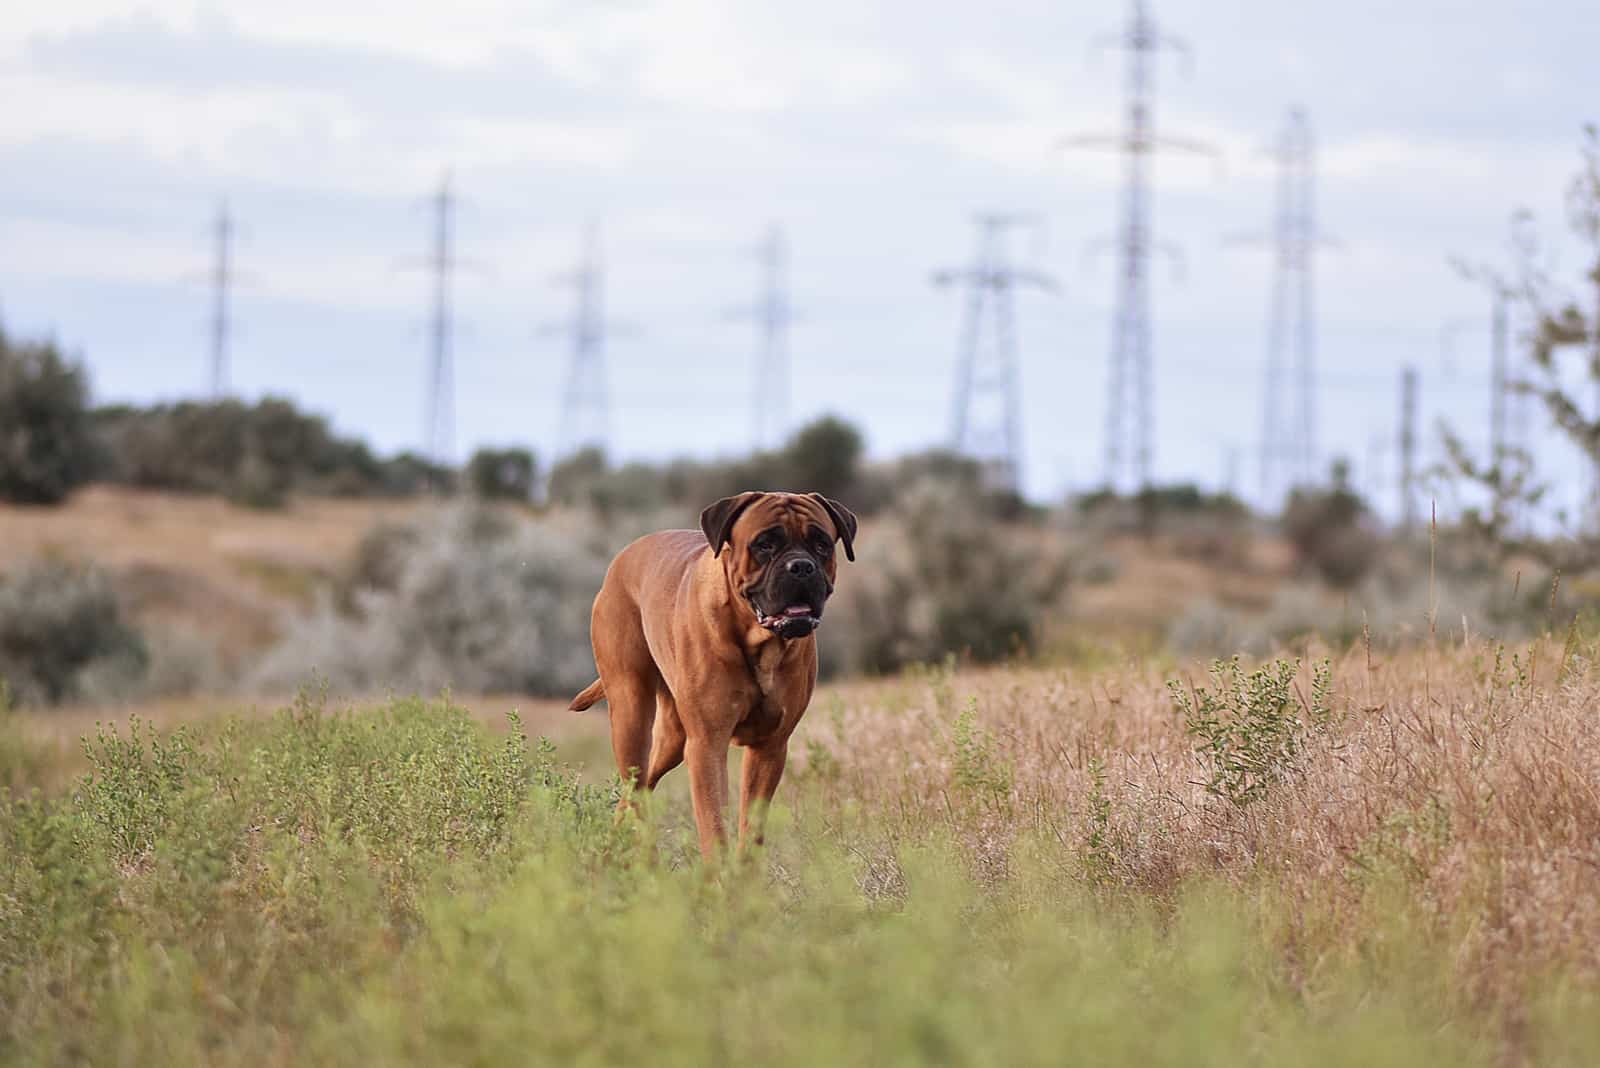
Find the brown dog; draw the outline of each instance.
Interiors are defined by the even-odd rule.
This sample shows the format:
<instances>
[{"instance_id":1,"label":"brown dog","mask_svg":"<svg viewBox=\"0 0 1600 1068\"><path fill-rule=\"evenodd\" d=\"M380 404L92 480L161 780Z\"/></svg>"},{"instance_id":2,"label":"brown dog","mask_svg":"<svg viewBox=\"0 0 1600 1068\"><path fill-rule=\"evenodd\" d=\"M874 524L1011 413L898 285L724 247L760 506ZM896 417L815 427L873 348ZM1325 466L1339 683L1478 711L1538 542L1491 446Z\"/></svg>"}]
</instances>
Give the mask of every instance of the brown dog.
<instances>
[{"instance_id":1,"label":"brown dog","mask_svg":"<svg viewBox=\"0 0 1600 1068\"><path fill-rule=\"evenodd\" d=\"M740 841L761 841L761 824L784 769L788 741L810 701L818 671L814 632L836 579L835 540L852 561L857 519L846 507L818 494L746 492L711 504L701 515L701 531L664 531L642 537L623 549L611 564L593 607L591 635L599 679L576 697L570 708L582 712L604 696L608 703L614 754L619 773L634 784L652 790L664 774L686 760L702 854L711 860L725 842L724 813L728 799L727 751L731 742L744 746L739 816Z\"/></svg>"}]
</instances>

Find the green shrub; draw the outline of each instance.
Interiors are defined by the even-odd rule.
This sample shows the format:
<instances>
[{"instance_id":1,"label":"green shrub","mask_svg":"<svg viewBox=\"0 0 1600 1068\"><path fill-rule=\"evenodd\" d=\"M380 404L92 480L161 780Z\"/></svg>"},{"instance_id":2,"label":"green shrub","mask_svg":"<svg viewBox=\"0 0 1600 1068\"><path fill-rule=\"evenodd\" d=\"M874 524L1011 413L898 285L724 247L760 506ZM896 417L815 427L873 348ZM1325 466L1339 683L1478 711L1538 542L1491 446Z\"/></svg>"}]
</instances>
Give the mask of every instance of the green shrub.
<instances>
[{"instance_id":1,"label":"green shrub","mask_svg":"<svg viewBox=\"0 0 1600 1068\"><path fill-rule=\"evenodd\" d=\"M951 751L954 784L962 794L977 799L983 807L1009 812L1013 779L1011 769L997 752L992 735L977 722L977 698L970 698L968 705L958 716L952 728Z\"/></svg>"},{"instance_id":2,"label":"green shrub","mask_svg":"<svg viewBox=\"0 0 1600 1068\"><path fill-rule=\"evenodd\" d=\"M501 449L481 448L473 454L465 470L465 480L469 490L478 498L523 501L529 500L533 494L536 477L536 466L533 454L526 449L516 448Z\"/></svg>"},{"instance_id":3,"label":"green shrub","mask_svg":"<svg viewBox=\"0 0 1600 1068\"><path fill-rule=\"evenodd\" d=\"M88 382L82 367L66 360L53 344L16 342L0 330L0 500L26 504L57 504L92 476L97 454L87 416Z\"/></svg>"},{"instance_id":4,"label":"green shrub","mask_svg":"<svg viewBox=\"0 0 1600 1068\"><path fill-rule=\"evenodd\" d=\"M859 565L845 565L837 593L825 612L820 648L824 670L880 673L957 654L981 661L997 661L1035 645L1049 616L1062 606L1069 582L1070 554L1059 532L1043 526L999 523L971 508L958 487L943 482L927 482L903 491L900 501L862 534L857 547Z\"/></svg>"},{"instance_id":5,"label":"green shrub","mask_svg":"<svg viewBox=\"0 0 1600 1068\"><path fill-rule=\"evenodd\" d=\"M1327 728L1330 720L1331 668L1326 660L1313 668L1312 695L1302 711L1293 687L1301 666L1300 661L1278 660L1245 674L1236 657L1214 663L1209 673L1214 686L1188 689L1174 679L1167 686L1188 733L1201 743L1198 750L1208 765L1207 790L1240 808L1255 801L1297 769L1311 737Z\"/></svg>"},{"instance_id":6,"label":"green shrub","mask_svg":"<svg viewBox=\"0 0 1600 1068\"><path fill-rule=\"evenodd\" d=\"M588 627L592 603L618 540L583 514L537 519L480 505L466 505L426 517L411 527L382 527L364 540L342 598L298 622L257 665L248 684L265 692L285 692L317 673L343 692L384 692L397 688L429 691L448 686L462 691L571 695L595 677Z\"/></svg>"},{"instance_id":7,"label":"green shrub","mask_svg":"<svg viewBox=\"0 0 1600 1068\"><path fill-rule=\"evenodd\" d=\"M74 800L112 858L124 863L153 848L168 823L172 805L191 780L194 749L181 729L168 739L142 725L136 717L130 720L126 737L114 728L98 727L94 742L84 739L83 750L92 770L81 782Z\"/></svg>"},{"instance_id":8,"label":"green shrub","mask_svg":"<svg viewBox=\"0 0 1600 1068\"><path fill-rule=\"evenodd\" d=\"M1314 570L1325 582L1339 589L1352 589L1368 574L1377 560L1381 544L1372 515L1366 504L1349 486L1347 464L1340 460L1333 465L1331 485L1327 488L1299 488L1292 493L1285 507L1282 520L1283 530L1302 564Z\"/></svg>"},{"instance_id":9,"label":"green shrub","mask_svg":"<svg viewBox=\"0 0 1600 1068\"><path fill-rule=\"evenodd\" d=\"M118 601L103 573L94 569L46 559L0 575L0 678L6 679L20 704L53 704L83 696L90 679L132 684L144 676L150 658L143 636L123 619Z\"/></svg>"},{"instance_id":10,"label":"green shrub","mask_svg":"<svg viewBox=\"0 0 1600 1068\"><path fill-rule=\"evenodd\" d=\"M4 804L7 794L22 794L38 782L46 763L42 748L25 734L19 721L7 682L0 677L0 804Z\"/></svg>"}]
</instances>

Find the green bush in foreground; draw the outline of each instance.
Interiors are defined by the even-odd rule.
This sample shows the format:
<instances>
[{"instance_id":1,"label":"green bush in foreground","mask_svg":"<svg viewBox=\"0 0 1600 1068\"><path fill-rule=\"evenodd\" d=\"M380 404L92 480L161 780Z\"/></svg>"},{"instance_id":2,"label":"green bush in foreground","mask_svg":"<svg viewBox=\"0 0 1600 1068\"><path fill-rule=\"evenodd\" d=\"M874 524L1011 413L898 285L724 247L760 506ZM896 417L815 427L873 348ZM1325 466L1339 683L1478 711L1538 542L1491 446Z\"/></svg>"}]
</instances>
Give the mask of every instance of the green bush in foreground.
<instances>
[{"instance_id":1,"label":"green bush in foreground","mask_svg":"<svg viewBox=\"0 0 1600 1068\"><path fill-rule=\"evenodd\" d=\"M375 713L331 715L307 699L268 722L235 723L156 744L145 734L105 733L89 746L92 771L69 798L13 800L0 807L0 1062L158 1064L912 1064L1488 1064L1498 1062L1496 1025L1449 996L1448 955L1402 915L1373 925L1373 945L1293 979L1276 944L1272 897L1196 885L1172 901L1105 902L1069 873L1075 862L1056 841L1018 843L1004 882L982 886L968 876L962 849L942 837L876 842L871 814L797 818L780 810L771 853L712 875L684 860L693 846L659 830L684 821L657 810L646 821L613 819L614 790L579 784L546 746L530 751L517 728L498 738L449 705L400 700ZM1545 1063L1579 1063L1597 1035L1591 995L1566 989L1536 1003L1519 1033ZM865 875L864 852L888 853L900 874L891 892ZM799 804L826 804L797 779Z\"/></svg>"}]
</instances>

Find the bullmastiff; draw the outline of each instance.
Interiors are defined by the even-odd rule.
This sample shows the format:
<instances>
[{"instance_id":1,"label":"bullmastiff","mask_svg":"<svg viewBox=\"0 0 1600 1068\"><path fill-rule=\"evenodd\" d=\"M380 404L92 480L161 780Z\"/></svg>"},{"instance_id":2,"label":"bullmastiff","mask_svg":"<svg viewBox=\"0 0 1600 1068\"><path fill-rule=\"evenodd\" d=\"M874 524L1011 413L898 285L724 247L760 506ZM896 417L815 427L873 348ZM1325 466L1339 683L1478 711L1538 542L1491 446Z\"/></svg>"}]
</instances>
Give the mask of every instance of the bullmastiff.
<instances>
[{"instance_id":1,"label":"bullmastiff","mask_svg":"<svg viewBox=\"0 0 1600 1068\"><path fill-rule=\"evenodd\" d=\"M739 843L760 842L765 814L784 770L789 739L811 700L817 673L816 631L837 576L836 542L852 562L857 519L847 507L817 493L745 492L716 502L701 513L701 530L670 530L644 536L624 548L611 563L592 609L591 637L599 678L572 701L571 710L584 711L603 697L608 703L613 751L618 771L630 788L653 790L664 774L686 761L702 855L712 860L725 845L724 813L728 802L728 747L744 746L739 807Z\"/></svg>"}]
</instances>

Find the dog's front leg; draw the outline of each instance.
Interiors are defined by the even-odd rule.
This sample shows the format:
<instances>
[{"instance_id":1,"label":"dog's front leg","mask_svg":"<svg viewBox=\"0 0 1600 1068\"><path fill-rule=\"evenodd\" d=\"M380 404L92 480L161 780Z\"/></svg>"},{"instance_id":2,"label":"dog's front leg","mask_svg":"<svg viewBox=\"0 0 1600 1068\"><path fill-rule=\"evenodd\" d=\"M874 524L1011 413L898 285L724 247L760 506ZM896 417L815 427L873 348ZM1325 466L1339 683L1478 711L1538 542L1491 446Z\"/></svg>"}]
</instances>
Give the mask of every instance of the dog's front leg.
<instances>
[{"instance_id":1,"label":"dog's front leg","mask_svg":"<svg viewBox=\"0 0 1600 1068\"><path fill-rule=\"evenodd\" d=\"M739 834L741 851L749 844L762 845L767 812L776 791L786 763L787 738L779 738L745 750L742 767L739 821Z\"/></svg>"},{"instance_id":2,"label":"dog's front leg","mask_svg":"<svg viewBox=\"0 0 1600 1068\"><path fill-rule=\"evenodd\" d=\"M727 768L730 734L696 732L689 733L685 748L685 762L688 768L693 805L702 856L708 862L716 862L726 841L724 822L729 790Z\"/></svg>"}]
</instances>

